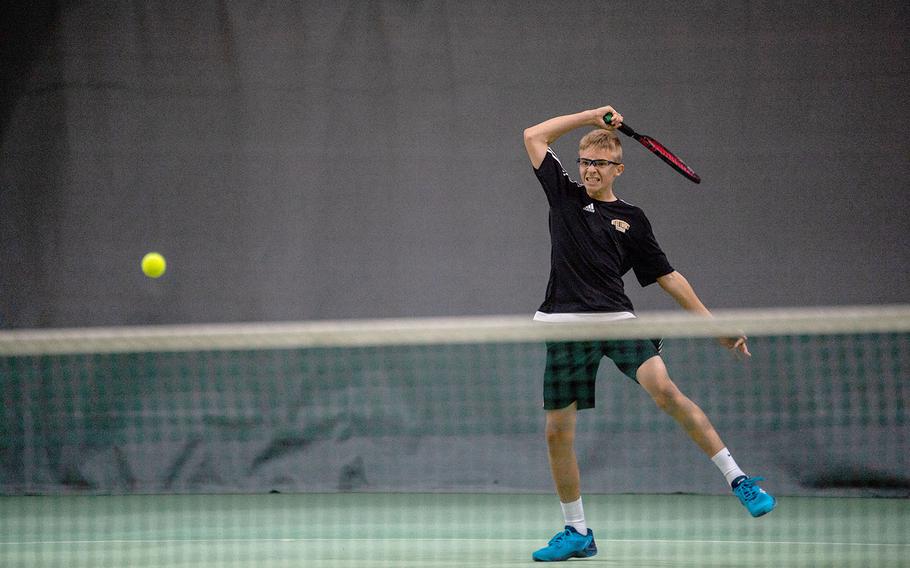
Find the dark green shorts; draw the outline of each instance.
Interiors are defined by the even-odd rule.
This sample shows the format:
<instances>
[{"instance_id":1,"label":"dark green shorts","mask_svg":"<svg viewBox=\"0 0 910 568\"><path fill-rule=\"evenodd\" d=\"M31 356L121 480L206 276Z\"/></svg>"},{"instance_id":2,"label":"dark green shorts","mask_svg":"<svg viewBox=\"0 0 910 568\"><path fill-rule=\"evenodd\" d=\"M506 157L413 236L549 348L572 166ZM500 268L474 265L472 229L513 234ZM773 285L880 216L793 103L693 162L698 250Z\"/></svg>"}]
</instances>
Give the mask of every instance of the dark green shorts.
<instances>
[{"instance_id":1,"label":"dark green shorts","mask_svg":"<svg viewBox=\"0 0 910 568\"><path fill-rule=\"evenodd\" d=\"M646 361L661 352L662 339L645 339L639 340L564 342L547 342L547 357L544 381L544 409L551 410L564 408L577 401L577 409L593 408L595 404L595 380L601 359L605 356L611 359L625 375L637 382L636 375L637 369Z\"/></svg>"}]
</instances>

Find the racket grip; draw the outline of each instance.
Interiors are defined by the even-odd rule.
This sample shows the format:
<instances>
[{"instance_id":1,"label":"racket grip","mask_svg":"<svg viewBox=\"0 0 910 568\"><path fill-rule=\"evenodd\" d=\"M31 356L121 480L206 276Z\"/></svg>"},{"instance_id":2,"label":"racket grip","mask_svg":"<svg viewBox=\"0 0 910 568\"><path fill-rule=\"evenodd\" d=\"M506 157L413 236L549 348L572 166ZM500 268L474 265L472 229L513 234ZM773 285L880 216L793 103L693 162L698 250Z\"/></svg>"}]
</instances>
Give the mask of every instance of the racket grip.
<instances>
[{"instance_id":1,"label":"racket grip","mask_svg":"<svg viewBox=\"0 0 910 568\"><path fill-rule=\"evenodd\" d=\"M628 136L632 136L635 134L634 130L630 127L629 127L624 123L622 123L616 128L621 132ZM611 122L613 115L612 113L607 113L603 118L604 122L608 124Z\"/></svg>"}]
</instances>

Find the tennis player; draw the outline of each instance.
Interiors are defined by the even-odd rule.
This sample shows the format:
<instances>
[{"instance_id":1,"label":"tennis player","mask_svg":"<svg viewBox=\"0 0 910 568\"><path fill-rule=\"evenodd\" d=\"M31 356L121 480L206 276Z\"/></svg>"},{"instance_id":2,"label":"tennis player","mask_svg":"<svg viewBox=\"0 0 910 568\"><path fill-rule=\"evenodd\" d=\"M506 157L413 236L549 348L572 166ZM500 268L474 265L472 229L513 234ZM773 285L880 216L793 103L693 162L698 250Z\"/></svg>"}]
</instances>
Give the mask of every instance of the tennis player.
<instances>
[{"instance_id":1,"label":"tennis player","mask_svg":"<svg viewBox=\"0 0 910 568\"><path fill-rule=\"evenodd\" d=\"M528 155L549 203L549 227L551 238L551 267L546 296L534 319L543 322L601 321L606 322L635 318L632 304L624 292L622 276L632 269L642 287L656 282L688 312L711 316L683 275L672 268L652 233L651 225L641 209L615 197L613 184L624 171L621 142L614 131L624 119L611 105L570 115L555 117L523 131ZM548 342L544 386L544 406L546 413L546 436L551 471L565 519L565 528L531 556L538 561L557 561L594 556L597 550L592 529L587 528L580 490L580 475L574 448L577 410L595 407L594 381L602 357L612 358L622 372L642 386L661 409L674 418L698 446L716 464L743 505L755 518L772 511L777 501L756 484L762 479L747 476L738 466L704 412L678 389L671 379L661 357L661 340L643 340L632 342ZM581 127L595 127L580 140L578 164L579 183L572 180L549 145L565 134ZM745 337L721 338L719 342L739 357L750 357ZM602 117L612 112L612 123L606 124Z\"/></svg>"}]
</instances>

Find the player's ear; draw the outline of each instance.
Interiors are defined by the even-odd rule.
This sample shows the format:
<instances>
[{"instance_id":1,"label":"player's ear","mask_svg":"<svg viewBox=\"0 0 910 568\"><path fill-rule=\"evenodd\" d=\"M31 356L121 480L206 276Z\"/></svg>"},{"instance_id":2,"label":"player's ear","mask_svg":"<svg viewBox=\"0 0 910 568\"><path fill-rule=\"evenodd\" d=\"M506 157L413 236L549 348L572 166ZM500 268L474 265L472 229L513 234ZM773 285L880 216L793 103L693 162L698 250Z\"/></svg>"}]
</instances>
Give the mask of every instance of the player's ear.
<instances>
[{"instance_id":1,"label":"player's ear","mask_svg":"<svg viewBox=\"0 0 910 568\"><path fill-rule=\"evenodd\" d=\"M617 177L621 175L623 173L624 169L624 164L620 163L622 164L617 165L616 168L616 173Z\"/></svg>"}]
</instances>

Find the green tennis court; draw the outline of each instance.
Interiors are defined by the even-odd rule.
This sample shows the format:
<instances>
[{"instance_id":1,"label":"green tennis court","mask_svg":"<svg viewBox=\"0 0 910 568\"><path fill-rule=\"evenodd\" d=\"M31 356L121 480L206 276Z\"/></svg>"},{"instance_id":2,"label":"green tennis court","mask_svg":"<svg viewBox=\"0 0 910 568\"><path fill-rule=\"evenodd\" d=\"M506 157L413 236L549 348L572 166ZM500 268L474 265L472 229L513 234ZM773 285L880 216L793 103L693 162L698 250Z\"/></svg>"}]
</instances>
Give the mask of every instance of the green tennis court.
<instances>
[{"instance_id":1,"label":"green tennis court","mask_svg":"<svg viewBox=\"0 0 910 568\"><path fill-rule=\"evenodd\" d=\"M643 322L633 328L544 327L503 319L389 322L22 332L0 336L0 392L5 400L0 427L0 568L19 567L462 567L534 565L530 555L566 523L548 471L539 389L545 349L539 333L634 333L647 337L671 335L673 320ZM606 566L829 567L910 567L910 508L907 453L907 379L910 366L910 311L888 310L787 314L785 319L739 314L692 322L666 341L667 358L712 417L780 502L771 514L754 520L724 486L724 478L647 396L611 369L601 375L598 407L582 417L576 443L583 471L585 516L596 537L599 554L577 562ZM746 366L732 359L714 343L732 329L747 329L756 353Z\"/></svg>"},{"instance_id":2,"label":"green tennis court","mask_svg":"<svg viewBox=\"0 0 910 568\"><path fill-rule=\"evenodd\" d=\"M358 567L401 566L451 567L533 565L529 554L544 543L561 520L550 495L353 493L349 494L302 494L151 496L8 497L0 500L3 529L0 555L6 567L81 566L257 566ZM901 499L825 498L785 497L771 515L758 519L747 517L733 497L678 495L588 495L586 504L595 529L600 552L597 557L571 562L612 566L777 566L910 566L910 501Z\"/></svg>"}]
</instances>

